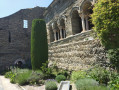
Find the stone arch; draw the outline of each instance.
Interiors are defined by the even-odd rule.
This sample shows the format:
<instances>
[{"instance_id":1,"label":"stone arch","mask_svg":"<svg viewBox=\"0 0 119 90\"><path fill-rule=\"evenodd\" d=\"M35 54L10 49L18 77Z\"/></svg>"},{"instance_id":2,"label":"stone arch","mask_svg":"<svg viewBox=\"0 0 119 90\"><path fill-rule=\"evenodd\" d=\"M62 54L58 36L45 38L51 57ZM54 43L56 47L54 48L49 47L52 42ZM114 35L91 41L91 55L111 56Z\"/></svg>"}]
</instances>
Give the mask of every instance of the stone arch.
<instances>
[{"instance_id":1,"label":"stone arch","mask_svg":"<svg viewBox=\"0 0 119 90\"><path fill-rule=\"evenodd\" d=\"M21 67L25 64L26 64L25 60L24 60L20 58L18 59L14 62L15 67L16 66Z\"/></svg>"},{"instance_id":2,"label":"stone arch","mask_svg":"<svg viewBox=\"0 0 119 90\"><path fill-rule=\"evenodd\" d=\"M79 15L78 11L75 9L72 13L71 17L72 15L71 19L72 27L72 34L74 35L78 33L81 33L82 31L82 24L81 17Z\"/></svg>"},{"instance_id":3,"label":"stone arch","mask_svg":"<svg viewBox=\"0 0 119 90\"><path fill-rule=\"evenodd\" d=\"M73 7L70 13L70 17L72 17L72 13L75 11L79 11L79 7Z\"/></svg>"},{"instance_id":4,"label":"stone arch","mask_svg":"<svg viewBox=\"0 0 119 90\"><path fill-rule=\"evenodd\" d=\"M60 35L61 39L64 38L66 38L66 27L65 23L66 17L63 16L59 19L58 24L59 22L59 26L58 26L60 30Z\"/></svg>"},{"instance_id":5,"label":"stone arch","mask_svg":"<svg viewBox=\"0 0 119 90\"><path fill-rule=\"evenodd\" d=\"M59 40L61 38L60 35L60 31L58 27L58 25L56 21L55 20L52 24L52 28L54 32L55 41Z\"/></svg>"},{"instance_id":6,"label":"stone arch","mask_svg":"<svg viewBox=\"0 0 119 90\"><path fill-rule=\"evenodd\" d=\"M14 64L15 64L20 61L21 62L24 64L26 64L25 60L20 58L16 60L15 60Z\"/></svg>"},{"instance_id":7,"label":"stone arch","mask_svg":"<svg viewBox=\"0 0 119 90\"><path fill-rule=\"evenodd\" d=\"M80 11L83 11L83 7L87 4L89 4L93 5L94 1L93 3L93 0L83 0L83 1L80 5Z\"/></svg>"},{"instance_id":8,"label":"stone arch","mask_svg":"<svg viewBox=\"0 0 119 90\"><path fill-rule=\"evenodd\" d=\"M81 5L81 11L84 15L85 20L85 24L86 28L85 26L86 30L91 30L93 26L91 19L91 16L90 16L93 12L92 8L93 8L92 4L93 6L92 2L93 3L91 0L88 0L84 1Z\"/></svg>"}]
</instances>

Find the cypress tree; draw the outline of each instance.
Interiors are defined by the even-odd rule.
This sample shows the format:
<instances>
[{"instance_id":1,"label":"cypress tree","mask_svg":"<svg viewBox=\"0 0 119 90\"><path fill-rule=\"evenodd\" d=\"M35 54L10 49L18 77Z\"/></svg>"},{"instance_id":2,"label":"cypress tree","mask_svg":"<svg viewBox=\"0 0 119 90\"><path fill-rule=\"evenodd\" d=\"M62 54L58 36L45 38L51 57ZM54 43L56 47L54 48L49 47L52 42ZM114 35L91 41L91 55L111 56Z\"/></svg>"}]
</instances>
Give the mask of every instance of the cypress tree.
<instances>
[{"instance_id":1,"label":"cypress tree","mask_svg":"<svg viewBox=\"0 0 119 90\"><path fill-rule=\"evenodd\" d=\"M35 19L32 21L32 25L31 38L31 59L32 69L34 70L41 69L39 68L43 65L41 64L44 63L48 60L48 47L47 38L46 25L45 21L40 19Z\"/></svg>"}]
</instances>

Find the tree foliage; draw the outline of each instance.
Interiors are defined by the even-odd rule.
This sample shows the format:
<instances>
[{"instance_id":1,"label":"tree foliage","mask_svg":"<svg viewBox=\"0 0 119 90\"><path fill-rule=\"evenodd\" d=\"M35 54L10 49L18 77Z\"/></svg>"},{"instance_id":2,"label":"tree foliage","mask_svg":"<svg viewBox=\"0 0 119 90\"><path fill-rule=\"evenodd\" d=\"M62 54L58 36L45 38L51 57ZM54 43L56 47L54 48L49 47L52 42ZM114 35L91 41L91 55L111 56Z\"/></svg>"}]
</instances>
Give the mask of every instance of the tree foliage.
<instances>
[{"instance_id":1,"label":"tree foliage","mask_svg":"<svg viewBox=\"0 0 119 90\"><path fill-rule=\"evenodd\" d=\"M117 49L112 49L108 50L108 55L107 55L110 60L110 62L114 68L116 68L119 73L119 48Z\"/></svg>"},{"instance_id":2,"label":"tree foliage","mask_svg":"<svg viewBox=\"0 0 119 90\"><path fill-rule=\"evenodd\" d=\"M94 25L94 29L97 34L97 35L101 41L104 46L109 49L115 48L119 48L119 0L98 0L93 9L93 13L91 17L92 17L92 22Z\"/></svg>"},{"instance_id":3,"label":"tree foliage","mask_svg":"<svg viewBox=\"0 0 119 90\"><path fill-rule=\"evenodd\" d=\"M34 20L33 20L32 24L31 39L31 57L32 69L34 70L41 69L39 68L43 65L41 64L44 63L48 60L48 50L47 35L46 28L46 24L44 20L36 19Z\"/></svg>"}]
</instances>

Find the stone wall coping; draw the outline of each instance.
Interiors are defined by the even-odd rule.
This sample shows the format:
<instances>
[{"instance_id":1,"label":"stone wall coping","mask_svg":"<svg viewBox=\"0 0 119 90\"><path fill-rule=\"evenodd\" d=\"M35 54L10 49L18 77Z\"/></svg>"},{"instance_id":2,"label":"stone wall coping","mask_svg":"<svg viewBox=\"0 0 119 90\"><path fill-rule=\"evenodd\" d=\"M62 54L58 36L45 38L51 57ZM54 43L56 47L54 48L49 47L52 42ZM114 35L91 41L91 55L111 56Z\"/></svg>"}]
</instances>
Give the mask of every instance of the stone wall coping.
<instances>
[{"instance_id":1,"label":"stone wall coping","mask_svg":"<svg viewBox=\"0 0 119 90\"><path fill-rule=\"evenodd\" d=\"M67 37L62 40L60 40L53 42L49 43L49 45L62 42L63 41L69 39L74 38L81 35L82 37L84 35L92 32L92 30L88 30L90 31L87 31L73 35L71 35Z\"/></svg>"}]
</instances>

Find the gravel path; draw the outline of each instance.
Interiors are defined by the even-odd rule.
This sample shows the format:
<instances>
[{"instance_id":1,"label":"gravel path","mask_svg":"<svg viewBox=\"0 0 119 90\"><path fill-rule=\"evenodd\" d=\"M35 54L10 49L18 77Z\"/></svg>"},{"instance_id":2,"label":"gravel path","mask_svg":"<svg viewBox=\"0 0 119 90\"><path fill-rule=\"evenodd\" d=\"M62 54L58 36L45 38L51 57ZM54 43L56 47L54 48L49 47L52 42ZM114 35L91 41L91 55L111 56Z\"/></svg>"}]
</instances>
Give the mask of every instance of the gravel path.
<instances>
[{"instance_id":1,"label":"gravel path","mask_svg":"<svg viewBox=\"0 0 119 90\"><path fill-rule=\"evenodd\" d=\"M45 90L45 85L41 86L33 86L25 85L27 86L21 86L25 89L23 90Z\"/></svg>"},{"instance_id":2,"label":"gravel path","mask_svg":"<svg viewBox=\"0 0 119 90\"><path fill-rule=\"evenodd\" d=\"M0 76L0 90L24 90L22 89L17 85L15 84L11 84L9 79L5 78L4 76Z\"/></svg>"},{"instance_id":3,"label":"gravel path","mask_svg":"<svg viewBox=\"0 0 119 90\"><path fill-rule=\"evenodd\" d=\"M3 87L1 80L0 78L0 90L4 90Z\"/></svg>"}]
</instances>

